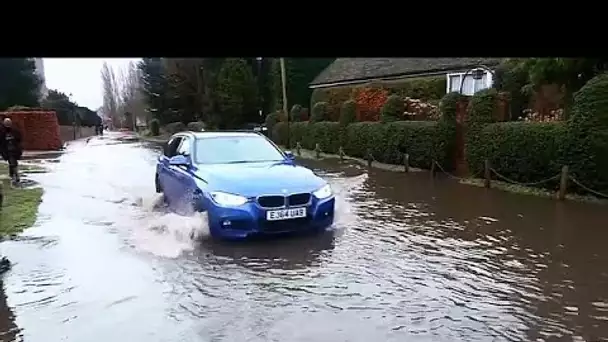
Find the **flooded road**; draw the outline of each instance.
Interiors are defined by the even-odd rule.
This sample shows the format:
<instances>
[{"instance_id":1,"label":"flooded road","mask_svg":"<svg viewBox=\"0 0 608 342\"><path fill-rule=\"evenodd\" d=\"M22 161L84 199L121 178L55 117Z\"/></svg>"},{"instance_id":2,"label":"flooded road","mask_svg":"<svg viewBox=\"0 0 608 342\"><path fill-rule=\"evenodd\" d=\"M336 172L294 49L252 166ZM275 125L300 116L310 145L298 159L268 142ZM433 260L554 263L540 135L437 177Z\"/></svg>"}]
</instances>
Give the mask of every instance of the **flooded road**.
<instances>
[{"instance_id":1,"label":"flooded road","mask_svg":"<svg viewBox=\"0 0 608 342\"><path fill-rule=\"evenodd\" d=\"M447 180L430 180L427 174L403 174L374 170L327 161L302 161L328 179L338 193L337 221L332 231L319 236L235 244L209 240L202 216L188 218L151 210L156 198L153 187L154 164L158 152L140 143L119 144L109 136L74 142L58 162L45 163L53 172L29 175L46 188L37 224L14 241L2 242L0 249L15 265L3 278L4 293L0 295L0 340L51 341L547 341L608 341L608 231L608 211L602 206L553 201L460 185ZM203 239L199 243L188 238L193 231Z\"/></svg>"}]
</instances>

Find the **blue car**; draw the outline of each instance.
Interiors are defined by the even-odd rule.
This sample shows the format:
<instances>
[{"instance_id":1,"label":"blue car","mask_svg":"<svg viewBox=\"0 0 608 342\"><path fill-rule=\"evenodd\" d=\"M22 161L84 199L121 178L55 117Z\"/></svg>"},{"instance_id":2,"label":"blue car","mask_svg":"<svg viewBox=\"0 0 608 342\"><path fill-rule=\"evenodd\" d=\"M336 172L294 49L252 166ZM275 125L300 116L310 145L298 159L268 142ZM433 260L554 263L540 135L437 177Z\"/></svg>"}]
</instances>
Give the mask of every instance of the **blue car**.
<instances>
[{"instance_id":1,"label":"blue car","mask_svg":"<svg viewBox=\"0 0 608 342\"><path fill-rule=\"evenodd\" d=\"M284 152L262 134L254 132L182 132L171 137L157 163L155 182L157 192L162 193L169 208L183 214L194 211L206 212L212 236L227 239L242 239L255 235L269 235L298 232L322 231L333 224L335 201L330 185L307 168L296 165L292 152Z\"/></svg>"}]
</instances>

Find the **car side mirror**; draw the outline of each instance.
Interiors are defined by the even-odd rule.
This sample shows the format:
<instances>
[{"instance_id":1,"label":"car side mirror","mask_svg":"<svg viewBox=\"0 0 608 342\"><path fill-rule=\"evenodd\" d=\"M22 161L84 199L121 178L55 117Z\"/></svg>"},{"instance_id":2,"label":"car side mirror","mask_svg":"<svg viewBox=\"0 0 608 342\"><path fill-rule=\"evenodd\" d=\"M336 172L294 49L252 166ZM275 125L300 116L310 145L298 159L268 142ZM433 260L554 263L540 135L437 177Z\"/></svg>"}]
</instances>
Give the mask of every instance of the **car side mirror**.
<instances>
[{"instance_id":1,"label":"car side mirror","mask_svg":"<svg viewBox=\"0 0 608 342\"><path fill-rule=\"evenodd\" d=\"M295 160L295 155L290 151L285 151L284 153L288 160Z\"/></svg>"},{"instance_id":2,"label":"car side mirror","mask_svg":"<svg viewBox=\"0 0 608 342\"><path fill-rule=\"evenodd\" d=\"M169 161L170 166L171 165L178 166L188 166L190 165L190 161L189 158L183 155L176 155L172 157L171 157Z\"/></svg>"}]
</instances>

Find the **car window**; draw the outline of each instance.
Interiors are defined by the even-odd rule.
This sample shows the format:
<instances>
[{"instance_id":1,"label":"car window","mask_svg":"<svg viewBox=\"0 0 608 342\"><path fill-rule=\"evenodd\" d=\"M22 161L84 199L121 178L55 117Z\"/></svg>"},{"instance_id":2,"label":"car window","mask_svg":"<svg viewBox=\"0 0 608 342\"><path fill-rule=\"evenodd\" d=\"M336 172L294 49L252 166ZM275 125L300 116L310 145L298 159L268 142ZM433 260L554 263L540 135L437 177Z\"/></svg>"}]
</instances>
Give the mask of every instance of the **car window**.
<instances>
[{"instance_id":1,"label":"car window","mask_svg":"<svg viewBox=\"0 0 608 342\"><path fill-rule=\"evenodd\" d=\"M181 137L174 137L166 144L164 153L168 158L175 156L177 153L177 149L183 138Z\"/></svg>"},{"instance_id":2,"label":"car window","mask_svg":"<svg viewBox=\"0 0 608 342\"><path fill-rule=\"evenodd\" d=\"M182 139L181 143L178 149L177 150L177 154L180 154L185 156L189 156L191 153L191 139L189 138L186 138Z\"/></svg>"},{"instance_id":3,"label":"car window","mask_svg":"<svg viewBox=\"0 0 608 342\"><path fill-rule=\"evenodd\" d=\"M284 160L283 154L271 143L264 137L255 135L249 136L233 136L206 138L201 138L196 140L195 159L197 163L206 164L241 163L255 162L278 161Z\"/></svg>"}]
</instances>

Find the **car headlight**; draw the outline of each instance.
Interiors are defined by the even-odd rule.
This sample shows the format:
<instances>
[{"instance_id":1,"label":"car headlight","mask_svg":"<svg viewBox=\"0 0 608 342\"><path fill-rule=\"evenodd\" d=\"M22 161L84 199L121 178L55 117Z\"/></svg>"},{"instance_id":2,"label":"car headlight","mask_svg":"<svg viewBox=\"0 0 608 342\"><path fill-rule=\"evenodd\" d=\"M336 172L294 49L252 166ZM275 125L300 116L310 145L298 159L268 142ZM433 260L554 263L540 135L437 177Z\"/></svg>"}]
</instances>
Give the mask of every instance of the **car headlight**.
<instances>
[{"instance_id":1,"label":"car headlight","mask_svg":"<svg viewBox=\"0 0 608 342\"><path fill-rule=\"evenodd\" d=\"M216 203L222 206L239 206L245 204L248 200L247 198L242 196L221 192L211 192L211 196Z\"/></svg>"},{"instance_id":2,"label":"car headlight","mask_svg":"<svg viewBox=\"0 0 608 342\"><path fill-rule=\"evenodd\" d=\"M332 194L332 190L330 185L328 184L325 185L319 189L313 192L313 195L319 199L324 199L330 197Z\"/></svg>"}]
</instances>

